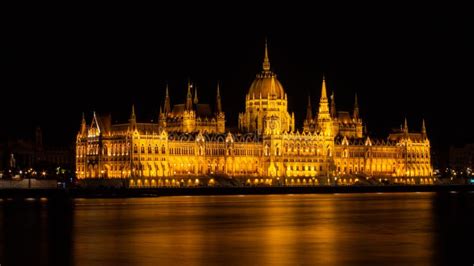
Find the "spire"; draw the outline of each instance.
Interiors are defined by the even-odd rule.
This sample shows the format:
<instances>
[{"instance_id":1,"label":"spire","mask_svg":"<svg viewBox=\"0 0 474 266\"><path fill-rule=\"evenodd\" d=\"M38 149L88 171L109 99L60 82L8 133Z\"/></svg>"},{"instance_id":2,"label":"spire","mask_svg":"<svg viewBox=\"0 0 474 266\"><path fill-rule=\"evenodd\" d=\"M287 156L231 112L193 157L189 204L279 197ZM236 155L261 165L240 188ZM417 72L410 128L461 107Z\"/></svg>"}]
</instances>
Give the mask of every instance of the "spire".
<instances>
[{"instance_id":1,"label":"spire","mask_svg":"<svg viewBox=\"0 0 474 266\"><path fill-rule=\"evenodd\" d=\"M131 116L130 119L136 120L136 118L134 104L132 104ZM94 114L95 116L95 113Z\"/></svg>"},{"instance_id":2,"label":"spire","mask_svg":"<svg viewBox=\"0 0 474 266\"><path fill-rule=\"evenodd\" d=\"M327 94L326 85L325 76L323 75L322 87L321 96L321 100L325 99L327 103Z\"/></svg>"},{"instance_id":3,"label":"spire","mask_svg":"<svg viewBox=\"0 0 474 266\"><path fill-rule=\"evenodd\" d=\"M424 135L426 135L426 130L425 121L426 120L422 119L422 126L421 133Z\"/></svg>"},{"instance_id":4,"label":"spire","mask_svg":"<svg viewBox=\"0 0 474 266\"><path fill-rule=\"evenodd\" d=\"M318 120L321 119L329 119L330 117L328 102L327 95L325 78L323 75L322 87L321 91L321 95L319 107Z\"/></svg>"},{"instance_id":5,"label":"spire","mask_svg":"<svg viewBox=\"0 0 474 266\"><path fill-rule=\"evenodd\" d=\"M81 134L84 134L82 135L86 134L87 130L87 125L84 112L82 114L81 129Z\"/></svg>"},{"instance_id":6,"label":"spire","mask_svg":"<svg viewBox=\"0 0 474 266\"><path fill-rule=\"evenodd\" d=\"M98 121L96 114L95 110L94 112L93 110L93 117L91 125L91 129L92 127L95 131L96 129L96 135L100 134L100 129Z\"/></svg>"},{"instance_id":7,"label":"spire","mask_svg":"<svg viewBox=\"0 0 474 266\"><path fill-rule=\"evenodd\" d=\"M188 89L186 103L186 110L192 110L192 103L193 103L192 99L192 95L191 91L192 85L190 81L188 79Z\"/></svg>"},{"instance_id":8,"label":"spire","mask_svg":"<svg viewBox=\"0 0 474 266\"><path fill-rule=\"evenodd\" d=\"M164 112L166 113L170 113L171 111L171 107L169 93L168 84L166 84L166 93L164 107Z\"/></svg>"},{"instance_id":9,"label":"spire","mask_svg":"<svg viewBox=\"0 0 474 266\"><path fill-rule=\"evenodd\" d=\"M359 108L358 103L357 92L355 95L354 109L353 114L353 118L357 120L358 118L359 120Z\"/></svg>"},{"instance_id":10,"label":"spire","mask_svg":"<svg viewBox=\"0 0 474 266\"><path fill-rule=\"evenodd\" d=\"M198 104L198 99L197 90L197 86L195 86L194 94L194 98L193 102L194 104Z\"/></svg>"},{"instance_id":11,"label":"spire","mask_svg":"<svg viewBox=\"0 0 474 266\"><path fill-rule=\"evenodd\" d=\"M336 113L335 96L334 91L333 91L330 97L331 101L330 112L332 118L336 117Z\"/></svg>"},{"instance_id":12,"label":"spire","mask_svg":"<svg viewBox=\"0 0 474 266\"><path fill-rule=\"evenodd\" d=\"M217 84L216 101L216 111L217 113L221 113L222 111L221 99L220 95L220 91L219 82Z\"/></svg>"},{"instance_id":13,"label":"spire","mask_svg":"<svg viewBox=\"0 0 474 266\"><path fill-rule=\"evenodd\" d=\"M311 102L310 96L308 96L308 100L307 109L306 119L308 122L313 119L312 111Z\"/></svg>"},{"instance_id":14,"label":"spire","mask_svg":"<svg viewBox=\"0 0 474 266\"><path fill-rule=\"evenodd\" d=\"M265 52L263 64L263 70L266 71L270 71L270 63L268 53L267 39L265 39Z\"/></svg>"},{"instance_id":15,"label":"spire","mask_svg":"<svg viewBox=\"0 0 474 266\"><path fill-rule=\"evenodd\" d=\"M135 129L136 123L136 118L134 105L132 103L131 117L130 115L129 123L131 124L131 128L134 129ZM95 117L95 112L94 115Z\"/></svg>"},{"instance_id":16,"label":"spire","mask_svg":"<svg viewBox=\"0 0 474 266\"><path fill-rule=\"evenodd\" d=\"M407 118L405 118L403 130L405 133L408 133L408 127Z\"/></svg>"}]
</instances>

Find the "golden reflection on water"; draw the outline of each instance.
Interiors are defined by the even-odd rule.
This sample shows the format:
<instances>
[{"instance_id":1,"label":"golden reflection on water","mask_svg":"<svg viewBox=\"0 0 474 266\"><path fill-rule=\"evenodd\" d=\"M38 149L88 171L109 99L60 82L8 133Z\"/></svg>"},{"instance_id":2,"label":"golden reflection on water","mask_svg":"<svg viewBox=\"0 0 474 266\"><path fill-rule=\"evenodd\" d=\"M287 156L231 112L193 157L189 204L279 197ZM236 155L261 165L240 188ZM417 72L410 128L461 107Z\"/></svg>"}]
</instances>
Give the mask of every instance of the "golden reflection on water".
<instances>
[{"instance_id":1,"label":"golden reflection on water","mask_svg":"<svg viewBox=\"0 0 474 266\"><path fill-rule=\"evenodd\" d=\"M433 219L431 209L431 193L398 193L392 194L285 195L223 196L174 197L127 199L75 200L73 235L73 256L76 265L106 264L113 265L167 265L171 264L182 265L276 265L315 264L334 265L351 263L382 262L418 264L430 264L433 256Z\"/></svg>"}]
</instances>

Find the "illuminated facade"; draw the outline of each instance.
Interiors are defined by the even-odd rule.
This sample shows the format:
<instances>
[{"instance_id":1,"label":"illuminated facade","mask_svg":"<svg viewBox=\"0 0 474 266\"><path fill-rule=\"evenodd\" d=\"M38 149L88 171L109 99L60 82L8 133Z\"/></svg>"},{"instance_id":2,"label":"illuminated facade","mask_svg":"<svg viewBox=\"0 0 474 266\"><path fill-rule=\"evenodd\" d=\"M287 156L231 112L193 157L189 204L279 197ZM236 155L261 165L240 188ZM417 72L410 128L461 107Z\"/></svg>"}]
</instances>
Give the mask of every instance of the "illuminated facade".
<instances>
[{"instance_id":1,"label":"illuminated facade","mask_svg":"<svg viewBox=\"0 0 474 266\"><path fill-rule=\"evenodd\" d=\"M247 184L288 185L348 184L370 180L408 184L433 183L429 141L423 120L421 133L409 132L406 120L404 126L384 140L373 139L366 135L356 96L352 113L336 110L334 93L328 101L326 83L323 77L318 110L314 116L310 99L302 131L295 130L294 113L289 114L287 96L283 87L271 69L266 45L262 72L256 76L245 99L245 112L238 115L238 132L225 132L225 115L222 109L219 86L216 92L216 101L214 110L207 104L198 103L197 89L188 82L185 104L175 104L172 110L167 87L164 105L160 110L158 123L138 123L133 106L128 124L111 124L110 116L100 117L94 114L90 123L83 118L76 145L76 171L78 179L95 178L130 178L130 186L172 186L195 185L203 182L212 185L215 181L214 177L229 177Z\"/></svg>"}]
</instances>

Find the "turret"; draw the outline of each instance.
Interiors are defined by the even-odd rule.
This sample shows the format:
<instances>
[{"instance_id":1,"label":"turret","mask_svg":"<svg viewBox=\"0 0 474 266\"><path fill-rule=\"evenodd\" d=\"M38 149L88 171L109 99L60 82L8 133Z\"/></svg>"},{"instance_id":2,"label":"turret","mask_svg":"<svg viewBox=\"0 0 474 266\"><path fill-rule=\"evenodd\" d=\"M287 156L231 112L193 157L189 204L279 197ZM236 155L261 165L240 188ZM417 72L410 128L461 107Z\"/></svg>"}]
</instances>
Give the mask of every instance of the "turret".
<instances>
[{"instance_id":1,"label":"turret","mask_svg":"<svg viewBox=\"0 0 474 266\"><path fill-rule=\"evenodd\" d=\"M334 91L333 91L330 97L331 101L330 112L331 117L334 118L336 117L336 111L335 96Z\"/></svg>"},{"instance_id":2,"label":"turret","mask_svg":"<svg viewBox=\"0 0 474 266\"><path fill-rule=\"evenodd\" d=\"M311 103L311 100L309 95L308 98L307 110L306 117L306 121L309 123L313 118Z\"/></svg>"},{"instance_id":3,"label":"turret","mask_svg":"<svg viewBox=\"0 0 474 266\"><path fill-rule=\"evenodd\" d=\"M195 86L194 94L194 98L193 102L194 104L198 104L198 99L197 90L197 86Z\"/></svg>"},{"instance_id":4,"label":"turret","mask_svg":"<svg viewBox=\"0 0 474 266\"><path fill-rule=\"evenodd\" d=\"M192 85L189 80L188 82L188 90L186 100L186 110L192 110L192 103L193 105L192 95L191 91Z\"/></svg>"},{"instance_id":5,"label":"turret","mask_svg":"<svg viewBox=\"0 0 474 266\"><path fill-rule=\"evenodd\" d=\"M216 111L217 113L221 113L222 111L221 99L220 94L220 90L219 83L217 84L216 101Z\"/></svg>"},{"instance_id":6,"label":"turret","mask_svg":"<svg viewBox=\"0 0 474 266\"><path fill-rule=\"evenodd\" d=\"M168 85L167 83L166 88L166 92L164 106L164 113L167 114L171 112L171 106L169 94Z\"/></svg>"},{"instance_id":7,"label":"turret","mask_svg":"<svg viewBox=\"0 0 474 266\"><path fill-rule=\"evenodd\" d=\"M136 128L136 118L134 105L132 103L132 108L130 117L129 121L130 125L130 129L133 130L137 129ZM95 112L94 115L95 117Z\"/></svg>"},{"instance_id":8,"label":"turret","mask_svg":"<svg viewBox=\"0 0 474 266\"><path fill-rule=\"evenodd\" d=\"M403 131L404 133L408 133L409 132L408 127L407 118L405 118L404 122Z\"/></svg>"},{"instance_id":9,"label":"turret","mask_svg":"<svg viewBox=\"0 0 474 266\"><path fill-rule=\"evenodd\" d=\"M424 138L426 138L427 134L426 130L425 121L426 120L422 119L422 124L421 133Z\"/></svg>"},{"instance_id":10,"label":"turret","mask_svg":"<svg viewBox=\"0 0 474 266\"><path fill-rule=\"evenodd\" d=\"M85 114L83 113L82 113L82 119L80 133L82 136L86 136L87 134L87 123L85 118Z\"/></svg>"},{"instance_id":11,"label":"turret","mask_svg":"<svg viewBox=\"0 0 474 266\"><path fill-rule=\"evenodd\" d=\"M353 114L353 118L354 120L358 120L359 118L359 108L358 103L357 92L355 95L354 109Z\"/></svg>"}]
</instances>

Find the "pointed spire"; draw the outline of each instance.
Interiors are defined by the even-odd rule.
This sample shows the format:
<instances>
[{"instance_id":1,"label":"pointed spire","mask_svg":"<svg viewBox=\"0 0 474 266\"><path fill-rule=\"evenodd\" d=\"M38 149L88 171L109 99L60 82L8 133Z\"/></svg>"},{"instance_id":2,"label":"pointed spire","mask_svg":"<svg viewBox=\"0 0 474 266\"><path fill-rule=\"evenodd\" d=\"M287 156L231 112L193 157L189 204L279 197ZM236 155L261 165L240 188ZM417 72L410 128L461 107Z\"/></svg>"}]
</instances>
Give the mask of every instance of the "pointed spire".
<instances>
[{"instance_id":1,"label":"pointed spire","mask_svg":"<svg viewBox=\"0 0 474 266\"><path fill-rule=\"evenodd\" d=\"M94 112L93 110L93 117L91 125L91 128L95 128L93 129L97 130L97 134L100 134L100 129L96 114L95 110Z\"/></svg>"},{"instance_id":2,"label":"pointed spire","mask_svg":"<svg viewBox=\"0 0 474 266\"><path fill-rule=\"evenodd\" d=\"M129 121L130 125L130 129L135 130L136 128L136 118L134 104L132 104L131 116L130 117Z\"/></svg>"},{"instance_id":3,"label":"pointed spire","mask_svg":"<svg viewBox=\"0 0 474 266\"><path fill-rule=\"evenodd\" d=\"M134 104L132 104L131 116L130 119L134 119L135 121L136 118ZM95 113L94 111L94 115L95 117Z\"/></svg>"},{"instance_id":4,"label":"pointed spire","mask_svg":"<svg viewBox=\"0 0 474 266\"><path fill-rule=\"evenodd\" d=\"M308 99L307 110L306 119L308 122L313 119L312 110L311 103L311 99L309 94Z\"/></svg>"},{"instance_id":5,"label":"pointed spire","mask_svg":"<svg viewBox=\"0 0 474 266\"><path fill-rule=\"evenodd\" d=\"M191 91L192 85L189 79L188 80L188 86L187 97L192 97L192 95Z\"/></svg>"},{"instance_id":6,"label":"pointed spire","mask_svg":"<svg viewBox=\"0 0 474 266\"><path fill-rule=\"evenodd\" d=\"M328 119L332 118L330 116L328 102L327 95L326 84L324 74L323 76L321 92L321 96L319 105L318 120L323 119Z\"/></svg>"},{"instance_id":7,"label":"pointed spire","mask_svg":"<svg viewBox=\"0 0 474 266\"><path fill-rule=\"evenodd\" d=\"M216 111L217 113L221 113L222 111L221 99L220 94L220 90L219 81L217 84L216 101Z\"/></svg>"},{"instance_id":8,"label":"pointed spire","mask_svg":"<svg viewBox=\"0 0 474 266\"><path fill-rule=\"evenodd\" d=\"M322 87L321 94L321 100L326 99L327 102L327 92L326 85L325 76L323 75Z\"/></svg>"},{"instance_id":9,"label":"pointed spire","mask_svg":"<svg viewBox=\"0 0 474 266\"><path fill-rule=\"evenodd\" d=\"M335 94L333 90L330 97L331 101L330 112L332 118L336 117L336 109L335 98Z\"/></svg>"},{"instance_id":10,"label":"pointed spire","mask_svg":"<svg viewBox=\"0 0 474 266\"><path fill-rule=\"evenodd\" d=\"M84 111L82 114L81 129L81 134L86 134L87 130L87 123L86 121Z\"/></svg>"},{"instance_id":11,"label":"pointed spire","mask_svg":"<svg viewBox=\"0 0 474 266\"><path fill-rule=\"evenodd\" d=\"M421 133L424 135L426 135L426 130L425 121L426 120L422 119L422 126Z\"/></svg>"},{"instance_id":12,"label":"pointed spire","mask_svg":"<svg viewBox=\"0 0 474 266\"><path fill-rule=\"evenodd\" d=\"M197 90L197 86L195 86L194 95L194 99L193 103L196 104L198 104L198 99Z\"/></svg>"},{"instance_id":13,"label":"pointed spire","mask_svg":"<svg viewBox=\"0 0 474 266\"><path fill-rule=\"evenodd\" d=\"M188 79L188 89L186 103L186 110L192 110L192 95L191 91L192 85L190 81Z\"/></svg>"},{"instance_id":14,"label":"pointed spire","mask_svg":"<svg viewBox=\"0 0 474 266\"><path fill-rule=\"evenodd\" d=\"M406 133L408 133L408 126L407 119L405 116L403 131Z\"/></svg>"},{"instance_id":15,"label":"pointed spire","mask_svg":"<svg viewBox=\"0 0 474 266\"><path fill-rule=\"evenodd\" d=\"M359 120L359 110L358 101L357 92L355 95L355 101L354 105L353 118L357 120L358 118Z\"/></svg>"},{"instance_id":16,"label":"pointed spire","mask_svg":"<svg viewBox=\"0 0 474 266\"><path fill-rule=\"evenodd\" d=\"M270 63L268 53L267 39L265 39L265 52L263 64L263 70L266 71L270 71Z\"/></svg>"},{"instance_id":17,"label":"pointed spire","mask_svg":"<svg viewBox=\"0 0 474 266\"><path fill-rule=\"evenodd\" d=\"M169 91L168 84L166 84L166 93L164 107L164 111L167 115L167 113L171 113L171 106L170 102Z\"/></svg>"}]
</instances>

